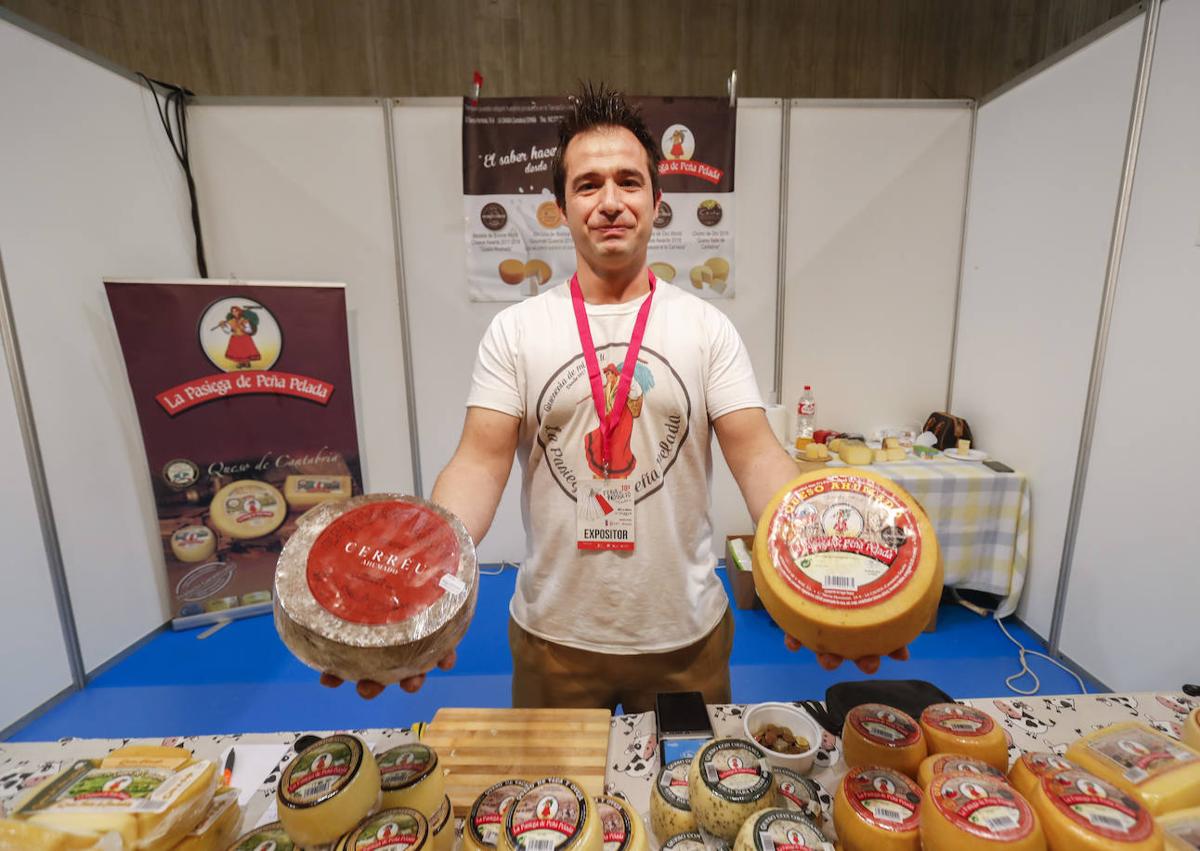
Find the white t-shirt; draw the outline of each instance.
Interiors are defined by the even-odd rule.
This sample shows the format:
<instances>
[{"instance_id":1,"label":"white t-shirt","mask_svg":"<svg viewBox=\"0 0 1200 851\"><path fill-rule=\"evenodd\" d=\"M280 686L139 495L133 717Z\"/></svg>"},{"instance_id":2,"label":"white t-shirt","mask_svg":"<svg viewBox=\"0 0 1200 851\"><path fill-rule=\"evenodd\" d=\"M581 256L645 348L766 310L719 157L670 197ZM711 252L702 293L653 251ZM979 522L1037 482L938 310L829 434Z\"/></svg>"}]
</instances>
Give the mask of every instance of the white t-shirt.
<instances>
[{"instance_id":1,"label":"white t-shirt","mask_svg":"<svg viewBox=\"0 0 1200 851\"><path fill-rule=\"evenodd\" d=\"M567 283L497 314L480 344L467 405L497 410L521 418L517 455L522 469L522 512L528 546L509 611L518 624L533 635L575 648L613 654L664 652L693 644L715 628L728 604L710 548L711 421L736 410L763 406L747 351L729 319L712 305L672 285L658 283L625 410L617 427L610 466L612 478L627 478L636 488L634 552L579 550L576 545L576 482L597 477L598 442L589 436L599 425ZM623 304L586 306L601 372L615 384L643 297Z\"/></svg>"}]
</instances>

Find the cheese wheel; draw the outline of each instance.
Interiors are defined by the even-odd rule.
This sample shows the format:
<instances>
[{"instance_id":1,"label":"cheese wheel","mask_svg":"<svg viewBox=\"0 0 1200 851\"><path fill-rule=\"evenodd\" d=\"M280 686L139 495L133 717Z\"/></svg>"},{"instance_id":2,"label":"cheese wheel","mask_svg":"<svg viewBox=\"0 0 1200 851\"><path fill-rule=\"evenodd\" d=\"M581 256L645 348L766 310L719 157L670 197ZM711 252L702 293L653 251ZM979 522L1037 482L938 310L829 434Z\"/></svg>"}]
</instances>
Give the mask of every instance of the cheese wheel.
<instances>
[{"instance_id":1,"label":"cheese wheel","mask_svg":"<svg viewBox=\"0 0 1200 851\"><path fill-rule=\"evenodd\" d=\"M920 851L919 827L922 792L908 776L892 769L870 766L850 769L844 777L834 798L833 817L841 851Z\"/></svg>"},{"instance_id":2,"label":"cheese wheel","mask_svg":"<svg viewBox=\"0 0 1200 851\"><path fill-rule=\"evenodd\" d=\"M172 552L179 561L190 563L203 561L213 556L216 550L216 537L210 529L203 525L188 525L178 529L171 534L170 543Z\"/></svg>"},{"instance_id":3,"label":"cheese wheel","mask_svg":"<svg viewBox=\"0 0 1200 851\"><path fill-rule=\"evenodd\" d=\"M350 831L377 805L381 790L379 769L373 755L356 736L339 734L318 741L302 751L283 771L277 786L277 806L279 819L293 840L303 846L329 844Z\"/></svg>"},{"instance_id":4,"label":"cheese wheel","mask_svg":"<svg viewBox=\"0 0 1200 851\"><path fill-rule=\"evenodd\" d=\"M495 783L483 792L474 802L464 824L462 836L464 847L469 851L485 851L496 847L499 835L503 828L504 817L508 809L530 786L529 782L519 779L507 779Z\"/></svg>"},{"instance_id":5,"label":"cheese wheel","mask_svg":"<svg viewBox=\"0 0 1200 851\"><path fill-rule=\"evenodd\" d=\"M1037 789L1040 784L1042 777L1064 771L1079 768L1065 758L1052 753L1026 752L1013 763L1008 775L1009 782L1032 803Z\"/></svg>"},{"instance_id":6,"label":"cheese wheel","mask_svg":"<svg viewBox=\"0 0 1200 851\"><path fill-rule=\"evenodd\" d=\"M791 482L773 498L759 521L754 546L753 570L756 590L773 620L812 651L854 659L893 652L914 640L934 615L942 592L942 570L936 536L923 510L899 485L869 470L826 469L806 474Z\"/></svg>"},{"instance_id":7,"label":"cheese wheel","mask_svg":"<svg viewBox=\"0 0 1200 851\"><path fill-rule=\"evenodd\" d=\"M1064 770L1041 778L1030 800L1042 825L1050 851L1107 851L1116 848L1132 851L1160 851L1163 847L1162 831L1147 810L1130 795L1095 776L1081 770Z\"/></svg>"},{"instance_id":8,"label":"cheese wheel","mask_svg":"<svg viewBox=\"0 0 1200 851\"><path fill-rule=\"evenodd\" d=\"M499 836L497 847L501 851L525 851L532 846L539 851L603 851L603 838L593 801L575 781L561 777L550 777L535 782L509 808L505 816L504 830Z\"/></svg>"},{"instance_id":9,"label":"cheese wheel","mask_svg":"<svg viewBox=\"0 0 1200 851\"><path fill-rule=\"evenodd\" d=\"M338 841L333 851L419 851L433 848L433 840L429 823L419 811L411 808L389 808L365 817Z\"/></svg>"},{"instance_id":10,"label":"cheese wheel","mask_svg":"<svg viewBox=\"0 0 1200 851\"><path fill-rule=\"evenodd\" d=\"M299 845L289 836L280 822L272 822L249 831L233 841L228 847L227 851L263 851L264 847L273 851L303 851Z\"/></svg>"},{"instance_id":11,"label":"cheese wheel","mask_svg":"<svg viewBox=\"0 0 1200 851\"><path fill-rule=\"evenodd\" d=\"M991 716L975 708L955 703L945 703L931 705L922 712L920 723L926 738L930 753L948 753L965 755L985 762L995 767L1003 774L1009 769L1008 745L1003 730Z\"/></svg>"},{"instance_id":12,"label":"cheese wheel","mask_svg":"<svg viewBox=\"0 0 1200 851\"><path fill-rule=\"evenodd\" d=\"M1183 742L1196 751L1200 751L1200 707L1189 713L1183 724L1182 735Z\"/></svg>"},{"instance_id":13,"label":"cheese wheel","mask_svg":"<svg viewBox=\"0 0 1200 851\"><path fill-rule=\"evenodd\" d=\"M0 819L0 851L78 851L97 848L98 835L94 834L74 834L61 832L26 822L10 819Z\"/></svg>"},{"instance_id":14,"label":"cheese wheel","mask_svg":"<svg viewBox=\"0 0 1200 851\"><path fill-rule=\"evenodd\" d=\"M743 739L724 738L707 742L693 758L688 775L689 799L699 828L732 844L745 820L758 811L770 808L774 804L775 792L773 772L762 749L756 743Z\"/></svg>"},{"instance_id":15,"label":"cheese wheel","mask_svg":"<svg viewBox=\"0 0 1200 851\"><path fill-rule=\"evenodd\" d=\"M239 832L242 818L242 811L238 801L238 790L226 788L216 794L202 820L172 851L224 851Z\"/></svg>"},{"instance_id":16,"label":"cheese wheel","mask_svg":"<svg viewBox=\"0 0 1200 851\"><path fill-rule=\"evenodd\" d=\"M475 548L460 520L438 506L417 498L375 493L312 508L282 550L275 573L275 623L281 637L298 659L319 671L355 681L367 679L389 684L430 670L460 642L474 613L478 581Z\"/></svg>"},{"instance_id":17,"label":"cheese wheel","mask_svg":"<svg viewBox=\"0 0 1200 851\"><path fill-rule=\"evenodd\" d=\"M1200 753L1175 740L1140 723L1126 722L1107 727L1088 735L1069 746L1066 756L1085 770L1132 794L1154 815L1200 806Z\"/></svg>"},{"instance_id":18,"label":"cheese wheel","mask_svg":"<svg viewBox=\"0 0 1200 851\"><path fill-rule=\"evenodd\" d=\"M776 801L775 807L800 812L812 820L814 824L821 825L826 814L822 802L823 790L817 782L790 769L776 767L773 771L775 778Z\"/></svg>"},{"instance_id":19,"label":"cheese wheel","mask_svg":"<svg viewBox=\"0 0 1200 851\"><path fill-rule=\"evenodd\" d=\"M812 821L796 811L774 808L756 813L747 819L736 837L732 851L774 851L779 848L789 851L806 851L831 848L826 837Z\"/></svg>"},{"instance_id":20,"label":"cheese wheel","mask_svg":"<svg viewBox=\"0 0 1200 851\"><path fill-rule=\"evenodd\" d=\"M1164 832L1165 848L1171 851L1200 851L1200 808L1185 809L1161 815L1157 818L1157 822Z\"/></svg>"},{"instance_id":21,"label":"cheese wheel","mask_svg":"<svg viewBox=\"0 0 1200 851\"><path fill-rule=\"evenodd\" d=\"M920 835L924 851L974 851L978 849L1006 849L1010 851L1046 851L1047 844L1037 816L1028 802L1004 780L983 776L943 774L934 778L922 804L920 816Z\"/></svg>"},{"instance_id":22,"label":"cheese wheel","mask_svg":"<svg viewBox=\"0 0 1200 851\"><path fill-rule=\"evenodd\" d=\"M453 851L456 837L453 815L453 807L448 795L443 798L443 804L436 809L429 823L432 839L433 848L437 851Z\"/></svg>"},{"instance_id":23,"label":"cheese wheel","mask_svg":"<svg viewBox=\"0 0 1200 851\"><path fill-rule=\"evenodd\" d=\"M689 831L669 837L662 845L662 851L708 851L707 846L699 832Z\"/></svg>"},{"instance_id":24,"label":"cheese wheel","mask_svg":"<svg viewBox=\"0 0 1200 851\"><path fill-rule=\"evenodd\" d=\"M650 851L644 824L640 816L623 797L603 795L595 798L597 812L601 827L604 851Z\"/></svg>"},{"instance_id":25,"label":"cheese wheel","mask_svg":"<svg viewBox=\"0 0 1200 851\"><path fill-rule=\"evenodd\" d=\"M256 480L240 480L221 488L214 496L210 505L210 522L222 533L231 538L242 540L259 538L274 532L283 522L289 509L282 493L268 483Z\"/></svg>"},{"instance_id":26,"label":"cheese wheel","mask_svg":"<svg viewBox=\"0 0 1200 851\"><path fill-rule=\"evenodd\" d=\"M943 774L970 774L991 776L1001 780L1007 779L1004 773L986 762L959 754L950 753L946 754L933 754L923 760L919 768L917 780L923 790L927 790L934 777Z\"/></svg>"},{"instance_id":27,"label":"cheese wheel","mask_svg":"<svg viewBox=\"0 0 1200 851\"><path fill-rule=\"evenodd\" d=\"M350 475L289 475L285 480L284 497L291 508L305 509L327 502L347 499L352 496L352 481Z\"/></svg>"},{"instance_id":28,"label":"cheese wheel","mask_svg":"<svg viewBox=\"0 0 1200 851\"><path fill-rule=\"evenodd\" d=\"M383 795L382 806L388 809L407 807L417 810L423 814L433 828L434 816L446 797L444 776L435 751L422 743L408 743L388 750L376 756L380 774Z\"/></svg>"},{"instance_id":29,"label":"cheese wheel","mask_svg":"<svg viewBox=\"0 0 1200 851\"><path fill-rule=\"evenodd\" d=\"M881 704L862 704L851 709L846 715L842 732L842 752L847 768L871 765L892 768L916 780L920 765L927 755L927 746L920 726L912 717L901 711Z\"/></svg>"},{"instance_id":30,"label":"cheese wheel","mask_svg":"<svg viewBox=\"0 0 1200 851\"><path fill-rule=\"evenodd\" d=\"M688 759L680 759L671 762L661 768L651 792L650 805L651 829L660 842L677 834L697 831L697 821L690 805L688 773L692 761Z\"/></svg>"}]
</instances>

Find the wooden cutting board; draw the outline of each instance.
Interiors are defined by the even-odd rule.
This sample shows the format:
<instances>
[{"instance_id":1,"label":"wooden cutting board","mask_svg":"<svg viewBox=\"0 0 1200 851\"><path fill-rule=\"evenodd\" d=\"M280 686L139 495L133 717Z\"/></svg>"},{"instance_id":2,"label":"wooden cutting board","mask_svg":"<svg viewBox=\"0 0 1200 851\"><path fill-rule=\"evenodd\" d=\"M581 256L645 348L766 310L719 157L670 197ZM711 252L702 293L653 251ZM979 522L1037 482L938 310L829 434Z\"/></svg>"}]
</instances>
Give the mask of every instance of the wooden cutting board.
<instances>
[{"instance_id":1,"label":"wooden cutting board","mask_svg":"<svg viewBox=\"0 0 1200 851\"><path fill-rule=\"evenodd\" d=\"M444 708L439 710L420 740L435 749L445 775L446 789L457 816L466 816L475 800L487 787L500 780L518 778L533 781L549 776L564 776L577 781L590 796L602 794L606 769L611 715L604 709L490 709Z\"/></svg>"}]
</instances>

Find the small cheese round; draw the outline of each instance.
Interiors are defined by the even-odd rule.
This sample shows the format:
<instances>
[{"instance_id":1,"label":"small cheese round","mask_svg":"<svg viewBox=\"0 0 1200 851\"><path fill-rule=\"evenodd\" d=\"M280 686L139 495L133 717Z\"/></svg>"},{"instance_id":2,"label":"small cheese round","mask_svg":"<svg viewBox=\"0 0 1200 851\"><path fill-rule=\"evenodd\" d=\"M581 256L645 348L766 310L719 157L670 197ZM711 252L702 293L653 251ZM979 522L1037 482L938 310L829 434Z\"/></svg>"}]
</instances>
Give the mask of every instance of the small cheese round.
<instances>
[{"instance_id":1,"label":"small cheese round","mask_svg":"<svg viewBox=\"0 0 1200 851\"><path fill-rule=\"evenodd\" d=\"M1128 792L1136 798L1154 815L1200 805L1200 753L1174 739L1138 722L1123 722L1091 733L1069 746L1066 755L1081 768Z\"/></svg>"},{"instance_id":2,"label":"small cheese round","mask_svg":"<svg viewBox=\"0 0 1200 851\"><path fill-rule=\"evenodd\" d=\"M238 480L218 490L210 503L210 518L213 525L228 537L240 540L255 539L272 533L281 525L286 517L288 509L284 496L280 491L268 483L256 480Z\"/></svg>"},{"instance_id":3,"label":"small cheese round","mask_svg":"<svg viewBox=\"0 0 1200 851\"><path fill-rule=\"evenodd\" d=\"M739 831L731 851L774 851L781 848L790 851L807 851L828 847L828 840L816 824L802 814L792 810L773 808L759 812L748 818Z\"/></svg>"},{"instance_id":4,"label":"small cheese round","mask_svg":"<svg viewBox=\"0 0 1200 851\"><path fill-rule=\"evenodd\" d=\"M908 776L895 770L879 767L852 768L843 778L835 796L833 810L835 828L842 851L920 851L919 827L922 792Z\"/></svg>"},{"instance_id":5,"label":"small cheese round","mask_svg":"<svg viewBox=\"0 0 1200 851\"><path fill-rule=\"evenodd\" d=\"M927 790L934 777L943 774L965 774L984 775L1007 781L1004 773L988 763L961 754L951 753L932 754L923 760L918 770L917 780L923 790Z\"/></svg>"},{"instance_id":6,"label":"small cheese round","mask_svg":"<svg viewBox=\"0 0 1200 851\"><path fill-rule=\"evenodd\" d=\"M698 832L690 831L675 835L667 839L662 845L662 851L707 851L707 846L702 836Z\"/></svg>"},{"instance_id":7,"label":"small cheese round","mask_svg":"<svg viewBox=\"0 0 1200 851\"><path fill-rule=\"evenodd\" d=\"M1160 851L1163 847L1162 831L1147 810L1128 794L1095 776L1079 770L1066 770L1042 777L1030 801L1038 815L1050 848L1084 851L1110 851L1115 848L1131 851Z\"/></svg>"},{"instance_id":8,"label":"small cheese round","mask_svg":"<svg viewBox=\"0 0 1200 851\"><path fill-rule=\"evenodd\" d=\"M1042 777L1064 771L1079 768L1065 758L1051 753L1025 752L1013 764L1008 775L1008 781L1032 803L1038 786Z\"/></svg>"},{"instance_id":9,"label":"small cheese round","mask_svg":"<svg viewBox=\"0 0 1200 851\"><path fill-rule=\"evenodd\" d=\"M661 768L651 792L650 805L651 827L656 838L661 842L668 838L679 834L696 831L698 825L690 804L689 796L688 773L691 763L690 759L680 759L671 762Z\"/></svg>"},{"instance_id":10,"label":"small cheese round","mask_svg":"<svg viewBox=\"0 0 1200 851\"><path fill-rule=\"evenodd\" d=\"M593 802L577 783L567 778L550 777L535 782L514 802L505 815L504 829L498 838L497 847L500 851L526 851L531 844L548 851L603 851L603 837Z\"/></svg>"},{"instance_id":11,"label":"small cheese round","mask_svg":"<svg viewBox=\"0 0 1200 851\"><path fill-rule=\"evenodd\" d=\"M623 797L603 795L595 798L596 807L602 831L603 851L650 851L644 824L640 816Z\"/></svg>"},{"instance_id":12,"label":"small cheese round","mask_svg":"<svg viewBox=\"0 0 1200 851\"><path fill-rule=\"evenodd\" d=\"M769 503L758 525L754 546L753 570L756 589L771 617L790 635L815 652L834 654L851 659L888 654L914 641L932 618L941 597L943 573L934 529L919 504L896 483L869 470L825 469L801 476L783 488Z\"/></svg>"},{"instance_id":13,"label":"small cheese round","mask_svg":"<svg viewBox=\"0 0 1200 851\"><path fill-rule=\"evenodd\" d=\"M1200 807L1166 813L1159 816L1155 819L1164 832L1165 848L1169 851L1197 851L1200 847Z\"/></svg>"},{"instance_id":14,"label":"small cheese round","mask_svg":"<svg viewBox=\"0 0 1200 851\"><path fill-rule=\"evenodd\" d=\"M920 836L924 851L975 851L979 849L1002 848L1012 851L1046 851L1047 845L1039 820L1028 802L1005 781L985 776L943 774L935 776L921 806L920 821Z\"/></svg>"},{"instance_id":15,"label":"small cheese round","mask_svg":"<svg viewBox=\"0 0 1200 851\"><path fill-rule=\"evenodd\" d=\"M817 782L790 769L777 767L773 771L775 777L776 807L802 813L812 820L814 824L820 826L827 814L822 802L823 790Z\"/></svg>"},{"instance_id":16,"label":"small cheese round","mask_svg":"<svg viewBox=\"0 0 1200 851\"><path fill-rule=\"evenodd\" d=\"M487 789L475 800L465 821L462 834L464 847L470 851L485 851L496 847L499 836L503 829L504 818L509 808L531 786L527 781L519 779L507 779L495 783Z\"/></svg>"},{"instance_id":17,"label":"small cheese round","mask_svg":"<svg viewBox=\"0 0 1200 851\"><path fill-rule=\"evenodd\" d=\"M689 799L699 828L732 844L745 820L758 811L772 807L775 797L773 772L762 749L750 740L727 738L710 741L701 748L693 759L688 773Z\"/></svg>"},{"instance_id":18,"label":"small cheese round","mask_svg":"<svg viewBox=\"0 0 1200 851\"><path fill-rule=\"evenodd\" d=\"M172 552L179 561L190 563L203 561L211 557L216 552L216 537L210 529L203 525L188 525L178 529L171 534L170 543Z\"/></svg>"},{"instance_id":19,"label":"small cheese round","mask_svg":"<svg viewBox=\"0 0 1200 851\"><path fill-rule=\"evenodd\" d=\"M1182 739L1184 743L1195 750L1200 751L1200 708L1197 708L1188 714L1184 722L1182 732Z\"/></svg>"},{"instance_id":20,"label":"small cheese round","mask_svg":"<svg viewBox=\"0 0 1200 851\"><path fill-rule=\"evenodd\" d=\"M277 807L280 821L293 839L302 846L329 844L350 831L377 805L381 789L378 765L371 753L357 737L339 734L318 741L301 752L283 771L277 786Z\"/></svg>"},{"instance_id":21,"label":"small cheese round","mask_svg":"<svg viewBox=\"0 0 1200 851\"><path fill-rule=\"evenodd\" d=\"M302 851L301 847L289 836L280 822L272 822L249 831L233 841L226 851L260 851L264 848L269 848L273 851Z\"/></svg>"},{"instance_id":22,"label":"small cheese round","mask_svg":"<svg viewBox=\"0 0 1200 851\"><path fill-rule=\"evenodd\" d=\"M443 798L443 802L434 812L429 822L434 851L453 851L456 837L453 815L453 808L448 795Z\"/></svg>"},{"instance_id":23,"label":"small cheese round","mask_svg":"<svg viewBox=\"0 0 1200 851\"><path fill-rule=\"evenodd\" d=\"M870 765L892 768L916 780L919 767L928 754L927 747L921 728L915 720L902 711L880 704L863 704L853 708L846 714L842 734L842 751L846 765L851 768Z\"/></svg>"},{"instance_id":24,"label":"small cheese round","mask_svg":"<svg viewBox=\"0 0 1200 851\"><path fill-rule=\"evenodd\" d=\"M419 810L433 826L435 812L439 809L446 795L444 777L435 751L422 743L408 743L390 749L376 756L376 760L379 767L383 795L382 806L388 809L406 807Z\"/></svg>"},{"instance_id":25,"label":"small cheese round","mask_svg":"<svg viewBox=\"0 0 1200 851\"><path fill-rule=\"evenodd\" d=\"M1009 769L1008 743L1003 730L992 717L975 708L955 703L943 703L929 706L922 712L920 723L926 738L930 754L942 753L959 754L975 758L994 766L1003 774Z\"/></svg>"},{"instance_id":26,"label":"small cheese round","mask_svg":"<svg viewBox=\"0 0 1200 851\"><path fill-rule=\"evenodd\" d=\"M365 817L344 836L338 842L333 851L419 851L433 848L430 824L419 811L409 808L389 808Z\"/></svg>"}]
</instances>

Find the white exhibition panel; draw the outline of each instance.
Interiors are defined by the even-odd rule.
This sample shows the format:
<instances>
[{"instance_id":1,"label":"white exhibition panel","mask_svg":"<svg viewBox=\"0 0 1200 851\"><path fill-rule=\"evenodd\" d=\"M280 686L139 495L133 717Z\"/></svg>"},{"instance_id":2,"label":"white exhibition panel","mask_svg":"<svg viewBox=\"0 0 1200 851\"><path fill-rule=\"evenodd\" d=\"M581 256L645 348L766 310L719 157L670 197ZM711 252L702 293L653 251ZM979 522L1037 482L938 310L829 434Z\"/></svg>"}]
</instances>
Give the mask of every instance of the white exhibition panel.
<instances>
[{"instance_id":1,"label":"white exhibition panel","mask_svg":"<svg viewBox=\"0 0 1200 851\"><path fill-rule=\"evenodd\" d=\"M953 411L970 421L977 446L1030 476L1033 512L1029 570L1019 615L1035 632L1049 636L1112 228L1116 207L1144 18L1140 16L979 108L969 203L952 400Z\"/></svg>"},{"instance_id":2,"label":"white exhibition panel","mask_svg":"<svg viewBox=\"0 0 1200 851\"><path fill-rule=\"evenodd\" d=\"M786 323L782 385L785 402L795 405L805 384L813 385L819 426L870 434L883 426L921 426L930 412L944 409L948 382L970 142L970 106L804 101L793 101L790 141Z\"/></svg>"},{"instance_id":3,"label":"white exhibition panel","mask_svg":"<svg viewBox=\"0 0 1200 851\"><path fill-rule=\"evenodd\" d=\"M196 277L185 185L146 88L4 21L0 21L0 92L5 128L0 137L0 237L13 309L86 668L92 670L162 625L168 617L160 541L139 427L101 277ZM40 616L57 625L52 605Z\"/></svg>"},{"instance_id":4,"label":"white exhibition panel","mask_svg":"<svg viewBox=\"0 0 1200 851\"><path fill-rule=\"evenodd\" d=\"M192 162L199 194L210 277L281 281L345 282L355 406L366 491L413 493L413 483L394 242L383 107L376 103L324 105L316 101L306 105L198 104L189 110Z\"/></svg>"},{"instance_id":5,"label":"white exhibition panel","mask_svg":"<svg viewBox=\"0 0 1200 851\"><path fill-rule=\"evenodd\" d=\"M1200 2L1172 0L1162 6L1124 249L1120 270L1061 641L1063 652L1119 692L1169 688L1196 681L1198 641L1196 627L1200 587L1196 553L1196 483L1200 468L1189 438L1200 431L1200 395L1197 391L1196 366L1200 359L1197 336L1200 307L1200 107L1195 86L1200 77ZM1181 452L1170 451L1164 435L1180 435Z\"/></svg>"}]
</instances>

